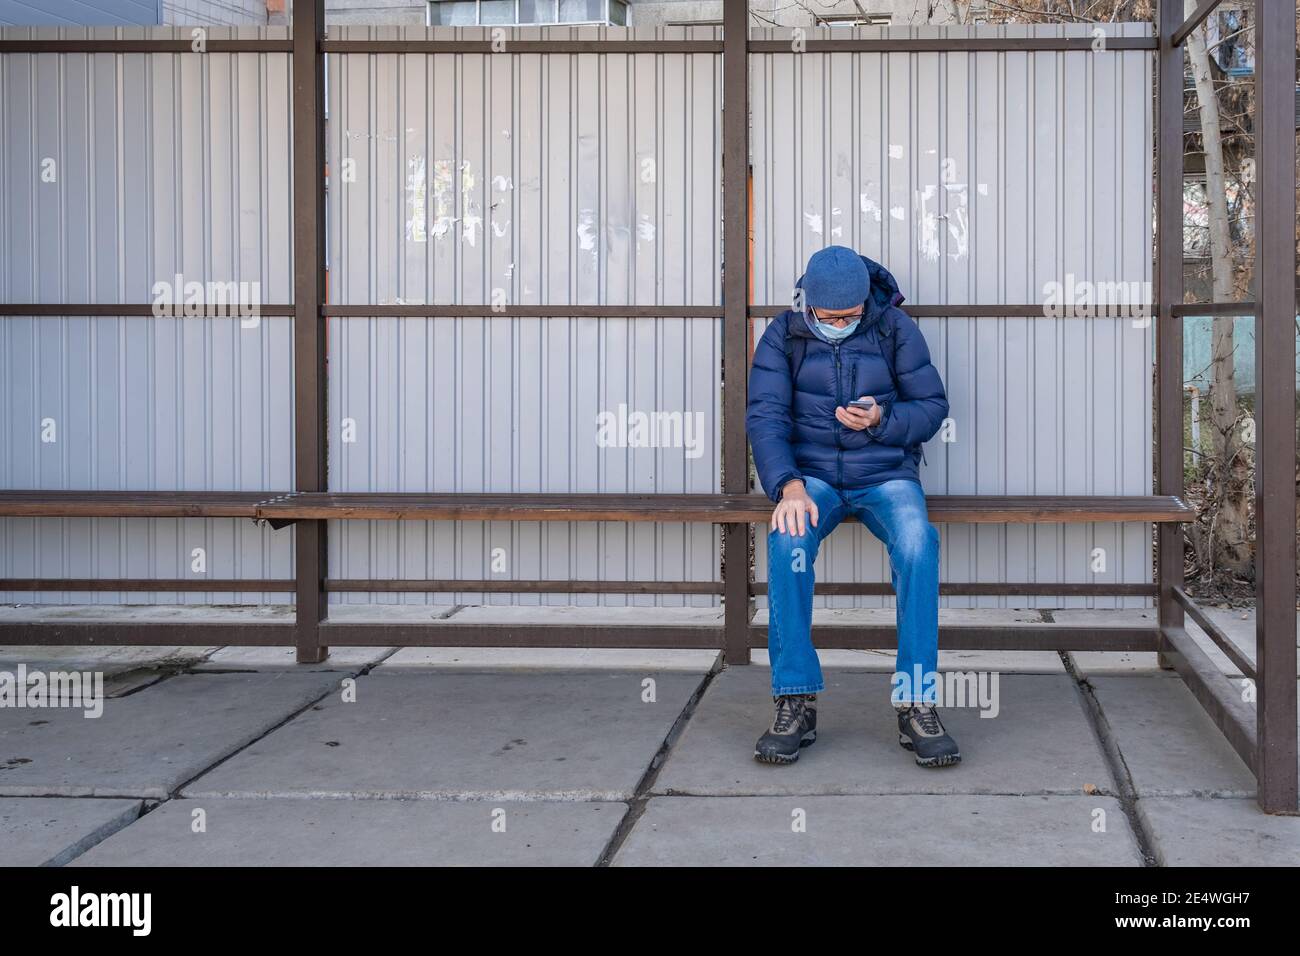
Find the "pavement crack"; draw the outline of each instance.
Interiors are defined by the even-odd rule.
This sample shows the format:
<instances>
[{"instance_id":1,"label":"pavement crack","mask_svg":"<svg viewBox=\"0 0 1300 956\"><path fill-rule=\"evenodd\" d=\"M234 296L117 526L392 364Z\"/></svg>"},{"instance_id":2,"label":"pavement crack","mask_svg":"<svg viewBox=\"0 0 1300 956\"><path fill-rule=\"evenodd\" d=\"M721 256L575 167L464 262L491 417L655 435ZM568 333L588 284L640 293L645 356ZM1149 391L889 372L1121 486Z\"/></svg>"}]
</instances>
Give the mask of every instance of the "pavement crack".
<instances>
[{"instance_id":1,"label":"pavement crack","mask_svg":"<svg viewBox=\"0 0 1300 956\"><path fill-rule=\"evenodd\" d=\"M672 749L680 738L704 694L723 668L723 654L720 652L711 667L687 701L635 787L626 812L615 829L608 843L596 862L596 867L608 867L644 813L650 799L652 789Z\"/></svg>"},{"instance_id":2,"label":"pavement crack","mask_svg":"<svg viewBox=\"0 0 1300 956\"><path fill-rule=\"evenodd\" d=\"M1062 662L1073 683L1104 757L1118 788L1115 798L1119 803L1138 845L1145 867L1160 866L1154 842L1147 830L1137 805L1139 797L1125 758L1093 687L1085 675L1081 674L1071 653L1067 651L1059 651Z\"/></svg>"}]
</instances>

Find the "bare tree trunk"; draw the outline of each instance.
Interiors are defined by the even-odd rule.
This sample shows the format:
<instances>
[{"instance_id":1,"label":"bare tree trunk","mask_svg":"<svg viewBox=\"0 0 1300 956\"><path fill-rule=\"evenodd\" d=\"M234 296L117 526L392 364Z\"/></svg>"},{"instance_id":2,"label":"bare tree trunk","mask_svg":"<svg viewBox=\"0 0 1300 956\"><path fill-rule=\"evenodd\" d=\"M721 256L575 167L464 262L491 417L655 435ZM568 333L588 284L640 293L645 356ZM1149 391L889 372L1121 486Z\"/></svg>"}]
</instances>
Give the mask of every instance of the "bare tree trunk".
<instances>
[{"instance_id":1,"label":"bare tree trunk","mask_svg":"<svg viewBox=\"0 0 1300 956\"><path fill-rule=\"evenodd\" d=\"M1216 515L1209 550L1212 561L1236 574L1249 574L1252 567L1252 553L1248 533L1248 493L1249 466L1243 448L1239 428L1233 359L1234 353L1233 316L1213 317L1210 399L1210 427L1214 464L1210 471ZM1202 25L1187 38L1188 53L1196 85L1206 166L1209 236L1214 301L1233 300L1233 272L1219 110ZM1197 0L1184 0L1188 16L1197 8Z\"/></svg>"}]
</instances>

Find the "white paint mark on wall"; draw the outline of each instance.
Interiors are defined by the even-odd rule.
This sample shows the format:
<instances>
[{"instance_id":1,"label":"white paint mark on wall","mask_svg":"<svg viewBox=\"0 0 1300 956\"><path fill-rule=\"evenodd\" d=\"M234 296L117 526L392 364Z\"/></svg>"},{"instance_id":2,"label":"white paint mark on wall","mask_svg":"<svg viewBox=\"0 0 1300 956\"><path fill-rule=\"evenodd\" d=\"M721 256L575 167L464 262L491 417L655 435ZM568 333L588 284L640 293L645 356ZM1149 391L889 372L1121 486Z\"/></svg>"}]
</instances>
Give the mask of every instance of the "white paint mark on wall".
<instances>
[{"instance_id":1,"label":"white paint mark on wall","mask_svg":"<svg viewBox=\"0 0 1300 956\"><path fill-rule=\"evenodd\" d=\"M407 213L405 221L405 237L407 241L422 243L427 241L426 195L426 169L425 158L422 154L408 158L407 165L406 190Z\"/></svg>"},{"instance_id":2,"label":"white paint mark on wall","mask_svg":"<svg viewBox=\"0 0 1300 956\"><path fill-rule=\"evenodd\" d=\"M873 216L876 222L881 222L883 210L879 202L880 194L880 184L873 181L867 181L864 185L864 189L859 195L859 211L864 216Z\"/></svg>"},{"instance_id":3,"label":"white paint mark on wall","mask_svg":"<svg viewBox=\"0 0 1300 956\"><path fill-rule=\"evenodd\" d=\"M483 223L481 204L474 199L477 182L469 161L464 160L461 167L461 205L463 218L462 239L468 242L472 247L476 245L478 232L481 228Z\"/></svg>"},{"instance_id":4,"label":"white paint mark on wall","mask_svg":"<svg viewBox=\"0 0 1300 956\"><path fill-rule=\"evenodd\" d=\"M889 144L888 149L889 158L894 159L899 159L903 158L903 146L900 144Z\"/></svg>"},{"instance_id":5,"label":"white paint mark on wall","mask_svg":"<svg viewBox=\"0 0 1300 956\"><path fill-rule=\"evenodd\" d=\"M978 183L977 186L977 190L980 195L987 196L989 193L988 183Z\"/></svg>"},{"instance_id":6,"label":"white paint mark on wall","mask_svg":"<svg viewBox=\"0 0 1300 956\"><path fill-rule=\"evenodd\" d=\"M934 184L928 184L921 190L916 190L914 194L914 204L917 223L917 240L918 250L923 258L929 261L937 261L940 256L938 234L938 223L936 213L938 191Z\"/></svg>"},{"instance_id":7,"label":"white paint mark on wall","mask_svg":"<svg viewBox=\"0 0 1300 956\"><path fill-rule=\"evenodd\" d=\"M434 222L429 231L435 239L445 238L456 221L454 215L454 202L452 190L452 161L447 159L435 160L433 167L432 186Z\"/></svg>"},{"instance_id":8,"label":"white paint mark on wall","mask_svg":"<svg viewBox=\"0 0 1300 956\"><path fill-rule=\"evenodd\" d=\"M900 221L905 221L905 209L901 206L894 206L890 208L890 214L893 219Z\"/></svg>"},{"instance_id":9,"label":"white paint mark on wall","mask_svg":"<svg viewBox=\"0 0 1300 956\"><path fill-rule=\"evenodd\" d=\"M636 229L637 239L638 242L653 243L656 239L656 227L654 222L650 218L649 214L642 213L638 221Z\"/></svg>"},{"instance_id":10,"label":"white paint mark on wall","mask_svg":"<svg viewBox=\"0 0 1300 956\"><path fill-rule=\"evenodd\" d=\"M822 216L817 213L805 213L804 215L806 224L809 230L816 235L823 235L823 225Z\"/></svg>"},{"instance_id":11,"label":"white paint mark on wall","mask_svg":"<svg viewBox=\"0 0 1300 956\"><path fill-rule=\"evenodd\" d=\"M969 255L968 183L949 183L944 185L948 198L949 213L941 218L946 219L949 234L953 240L952 249L948 254L955 262Z\"/></svg>"},{"instance_id":12,"label":"white paint mark on wall","mask_svg":"<svg viewBox=\"0 0 1300 956\"><path fill-rule=\"evenodd\" d=\"M952 260L957 261L967 257L969 253L969 219L968 215L969 195L969 183L957 182L957 159L948 156L943 163L943 179L948 213L939 218L946 220L948 233L952 241L948 255Z\"/></svg>"},{"instance_id":13,"label":"white paint mark on wall","mask_svg":"<svg viewBox=\"0 0 1300 956\"><path fill-rule=\"evenodd\" d=\"M832 207L832 216L833 224L830 233L833 238L838 237L842 237L843 233L842 225L837 223L841 216L841 209L838 207Z\"/></svg>"},{"instance_id":14,"label":"white paint mark on wall","mask_svg":"<svg viewBox=\"0 0 1300 956\"><path fill-rule=\"evenodd\" d=\"M577 231L579 243L579 250L590 253L593 266L598 264L599 251L597 247L597 234L595 226L595 219L594 210L590 208L584 208L579 211Z\"/></svg>"},{"instance_id":15,"label":"white paint mark on wall","mask_svg":"<svg viewBox=\"0 0 1300 956\"><path fill-rule=\"evenodd\" d=\"M384 134L378 133L374 133L364 130L348 129L343 132L346 140L376 140L374 141L397 143L397 135L394 133Z\"/></svg>"}]
</instances>

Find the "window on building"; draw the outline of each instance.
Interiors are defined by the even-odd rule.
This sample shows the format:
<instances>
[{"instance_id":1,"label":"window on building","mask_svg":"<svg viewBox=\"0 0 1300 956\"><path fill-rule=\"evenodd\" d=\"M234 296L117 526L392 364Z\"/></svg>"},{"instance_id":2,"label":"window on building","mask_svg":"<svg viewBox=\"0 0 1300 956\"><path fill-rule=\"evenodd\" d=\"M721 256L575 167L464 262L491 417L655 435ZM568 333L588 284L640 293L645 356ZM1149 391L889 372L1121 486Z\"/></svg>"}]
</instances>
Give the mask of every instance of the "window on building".
<instances>
[{"instance_id":1,"label":"window on building","mask_svg":"<svg viewBox=\"0 0 1300 956\"><path fill-rule=\"evenodd\" d=\"M832 27L880 26L887 26L891 24L891 17L887 15L871 15L859 16L821 16L816 18L816 25Z\"/></svg>"},{"instance_id":2,"label":"window on building","mask_svg":"<svg viewBox=\"0 0 1300 956\"><path fill-rule=\"evenodd\" d=\"M430 0L428 23L432 25L458 26L483 25L596 24L625 26L627 22L627 4L621 0Z\"/></svg>"},{"instance_id":3,"label":"window on building","mask_svg":"<svg viewBox=\"0 0 1300 956\"><path fill-rule=\"evenodd\" d=\"M479 23L486 25L511 24L518 22L515 0L480 0L479 7Z\"/></svg>"},{"instance_id":4,"label":"window on building","mask_svg":"<svg viewBox=\"0 0 1300 956\"><path fill-rule=\"evenodd\" d=\"M519 4L519 23L524 24L550 24L556 22L556 0L522 0Z\"/></svg>"},{"instance_id":5,"label":"window on building","mask_svg":"<svg viewBox=\"0 0 1300 956\"><path fill-rule=\"evenodd\" d=\"M458 26L475 25L477 21L477 0L441 0L429 3L429 23L433 25Z\"/></svg>"}]
</instances>

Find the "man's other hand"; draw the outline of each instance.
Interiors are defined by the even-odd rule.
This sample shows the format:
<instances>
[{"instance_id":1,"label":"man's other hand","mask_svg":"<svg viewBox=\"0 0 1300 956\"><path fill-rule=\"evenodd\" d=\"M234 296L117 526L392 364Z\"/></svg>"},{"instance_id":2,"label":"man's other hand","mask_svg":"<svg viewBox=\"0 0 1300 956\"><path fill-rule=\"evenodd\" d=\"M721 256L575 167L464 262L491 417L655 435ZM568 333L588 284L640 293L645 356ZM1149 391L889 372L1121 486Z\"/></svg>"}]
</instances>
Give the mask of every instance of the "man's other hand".
<instances>
[{"instance_id":1,"label":"man's other hand","mask_svg":"<svg viewBox=\"0 0 1300 956\"><path fill-rule=\"evenodd\" d=\"M845 406L836 407L835 416L840 423L853 430L860 430L877 425L881 419L881 407L878 403L867 409ZM866 398L870 396L862 396Z\"/></svg>"},{"instance_id":2,"label":"man's other hand","mask_svg":"<svg viewBox=\"0 0 1300 956\"><path fill-rule=\"evenodd\" d=\"M805 535L810 519L812 527L816 527L818 519L818 511L815 503L808 494L802 480L795 479L783 485L782 496L772 513L771 528L792 535Z\"/></svg>"}]
</instances>

